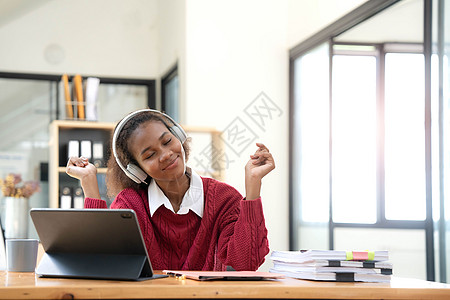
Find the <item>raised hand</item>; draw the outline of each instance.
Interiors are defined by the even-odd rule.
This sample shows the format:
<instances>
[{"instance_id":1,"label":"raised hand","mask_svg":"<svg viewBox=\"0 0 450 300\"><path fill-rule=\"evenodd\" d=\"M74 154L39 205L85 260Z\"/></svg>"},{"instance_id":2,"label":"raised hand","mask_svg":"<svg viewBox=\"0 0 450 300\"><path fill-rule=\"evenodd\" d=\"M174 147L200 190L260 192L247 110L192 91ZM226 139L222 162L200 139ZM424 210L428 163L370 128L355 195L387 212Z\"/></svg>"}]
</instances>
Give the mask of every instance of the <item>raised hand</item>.
<instances>
[{"instance_id":1,"label":"raised hand","mask_svg":"<svg viewBox=\"0 0 450 300\"><path fill-rule=\"evenodd\" d=\"M271 153L270 153L268 149L264 144L260 143L255 143L258 147L254 155L250 155L250 159L246 165L245 169L246 171L246 176L249 176L261 179L271 171L275 168L275 163Z\"/></svg>"},{"instance_id":2,"label":"raised hand","mask_svg":"<svg viewBox=\"0 0 450 300\"><path fill-rule=\"evenodd\" d=\"M79 180L83 189L85 197L100 199L100 194L98 186L97 177L97 170L95 166L89 162L87 158L83 157L70 157L67 164L66 169L66 173L70 176Z\"/></svg>"},{"instance_id":3,"label":"raised hand","mask_svg":"<svg viewBox=\"0 0 450 300\"><path fill-rule=\"evenodd\" d=\"M268 148L264 144L260 143L256 143L258 148L254 154L250 156L250 159L247 163L245 167L245 179L246 195L246 199L255 199L260 197L261 182L262 178L275 168L275 163L271 153L270 153Z\"/></svg>"},{"instance_id":4,"label":"raised hand","mask_svg":"<svg viewBox=\"0 0 450 300\"><path fill-rule=\"evenodd\" d=\"M97 171L96 167L93 164L89 163L88 159L84 157L70 157L67 164L66 169L66 173L72 177L77 178L75 179L81 180L86 176L92 175L96 175Z\"/></svg>"}]
</instances>

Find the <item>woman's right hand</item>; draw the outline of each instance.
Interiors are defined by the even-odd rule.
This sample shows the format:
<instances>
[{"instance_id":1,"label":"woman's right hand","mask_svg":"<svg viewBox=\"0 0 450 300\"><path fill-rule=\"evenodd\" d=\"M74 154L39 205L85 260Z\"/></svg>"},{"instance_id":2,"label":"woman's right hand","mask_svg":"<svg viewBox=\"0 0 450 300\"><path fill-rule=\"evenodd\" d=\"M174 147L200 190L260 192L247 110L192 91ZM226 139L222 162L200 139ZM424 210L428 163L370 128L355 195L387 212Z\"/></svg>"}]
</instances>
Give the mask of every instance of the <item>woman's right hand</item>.
<instances>
[{"instance_id":1,"label":"woman's right hand","mask_svg":"<svg viewBox=\"0 0 450 300\"><path fill-rule=\"evenodd\" d=\"M88 159L84 157L70 157L67 164L66 169L66 173L72 177L73 177L81 181L86 178L93 176L93 175L96 176L97 172L96 168L93 164L89 163Z\"/></svg>"},{"instance_id":2,"label":"woman's right hand","mask_svg":"<svg viewBox=\"0 0 450 300\"><path fill-rule=\"evenodd\" d=\"M75 178L79 180L83 189L84 195L85 197L90 198L101 199L97 179L97 170L95 166L89 162L87 158L83 157L70 157L66 167L66 173L70 176Z\"/></svg>"}]
</instances>

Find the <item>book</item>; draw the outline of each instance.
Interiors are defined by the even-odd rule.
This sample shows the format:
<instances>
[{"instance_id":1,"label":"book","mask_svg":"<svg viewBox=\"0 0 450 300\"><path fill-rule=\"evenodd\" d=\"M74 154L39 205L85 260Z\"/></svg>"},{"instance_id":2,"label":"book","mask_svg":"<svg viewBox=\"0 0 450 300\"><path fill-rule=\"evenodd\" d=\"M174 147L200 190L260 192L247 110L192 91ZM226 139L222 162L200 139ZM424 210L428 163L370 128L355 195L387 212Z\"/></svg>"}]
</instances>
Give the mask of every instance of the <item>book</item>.
<instances>
[{"instance_id":1,"label":"book","mask_svg":"<svg viewBox=\"0 0 450 300\"><path fill-rule=\"evenodd\" d=\"M83 120L85 119L85 107L83 91L82 78L79 74L76 74L73 79L75 94L77 109L77 115L78 119Z\"/></svg>"},{"instance_id":2,"label":"book","mask_svg":"<svg viewBox=\"0 0 450 300\"><path fill-rule=\"evenodd\" d=\"M386 261L389 259L388 250L366 251L353 251L331 250L300 250L298 251L273 251L270 258L273 260L276 260L288 262L302 262L314 260L338 260L343 261L347 260L352 261Z\"/></svg>"},{"instance_id":3,"label":"book","mask_svg":"<svg viewBox=\"0 0 450 300\"><path fill-rule=\"evenodd\" d=\"M368 274L337 272L295 272L283 271L275 270L279 274L283 274L289 277L300 279L320 281L328 281L351 282L390 282L391 278L391 275L377 274Z\"/></svg>"},{"instance_id":4,"label":"book","mask_svg":"<svg viewBox=\"0 0 450 300\"><path fill-rule=\"evenodd\" d=\"M74 117L73 108L70 91L68 78L67 74L63 74L62 76L62 80L64 89L65 105L66 109L66 117L69 119L73 119Z\"/></svg>"}]
</instances>

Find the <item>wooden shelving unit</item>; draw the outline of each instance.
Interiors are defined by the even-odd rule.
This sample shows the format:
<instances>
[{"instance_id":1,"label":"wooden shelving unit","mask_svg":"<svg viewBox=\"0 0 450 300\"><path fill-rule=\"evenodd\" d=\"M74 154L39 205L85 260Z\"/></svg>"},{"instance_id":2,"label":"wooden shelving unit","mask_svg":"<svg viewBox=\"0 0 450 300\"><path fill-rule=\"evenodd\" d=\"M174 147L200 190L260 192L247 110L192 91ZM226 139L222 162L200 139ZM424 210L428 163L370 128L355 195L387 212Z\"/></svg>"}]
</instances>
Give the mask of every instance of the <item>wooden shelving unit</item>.
<instances>
[{"instance_id":1,"label":"wooden shelving unit","mask_svg":"<svg viewBox=\"0 0 450 300\"><path fill-rule=\"evenodd\" d=\"M220 136L223 132L211 127L182 126L188 135L195 134L206 135L210 136L211 145L219 154L225 152L225 145L223 140ZM225 167L226 161L219 159L215 160L213 156L208 158L216 161L215 162L210 169L206 170L198 169L195 168L195 163L191 164L189 162L195 158L191 155L188 164L195 169L195 171L204 176L209 176L216 179L221 181L225 180ZM210 153L210 155L214 156L214 153Z\"/></svg>"},{"instance_id":2,"label":"wooden shelving unit","mask_svg":"<svg viewBox=\"0 0 450 300\"><path fill-rule=\"evenodd\" d=\"M66 147L69 140L92 140L104 142L104 156L106 161L108 152L109 154L110 139L116 123L91 122L87 121L76 121L54 120L50 126L50 143L49 147L50 151L49 170L49 207L57 209L60 205L59 201L60 197L62 183L72 187L79 186L79 182L65 173L65 168L68 160ZM106 168L98 168L98 174L106 174Z\"/></svg>"}]
</instances>

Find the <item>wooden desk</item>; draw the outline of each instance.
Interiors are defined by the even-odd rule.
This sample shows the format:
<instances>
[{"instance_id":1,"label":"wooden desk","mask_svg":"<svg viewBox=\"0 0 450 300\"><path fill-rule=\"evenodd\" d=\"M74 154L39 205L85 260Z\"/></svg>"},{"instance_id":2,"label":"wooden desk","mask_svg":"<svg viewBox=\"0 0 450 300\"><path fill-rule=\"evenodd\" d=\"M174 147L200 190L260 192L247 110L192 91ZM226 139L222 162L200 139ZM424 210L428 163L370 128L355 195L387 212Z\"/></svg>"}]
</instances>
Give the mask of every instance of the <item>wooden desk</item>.
<instances>
[{"instance_id":1,"label":"wooden desk","mask_svg":"<svg viewBox=\"0 0 450 300\"><path fill-rule=\"evenodd\" d=\"M39 278L33 273L17 273L0 271L0 299L117 299L121 298L134 299L183 299L193 298L222 299L226 298L255 299L373 299L450 299L450 285L411 279L394 278L391 283L349 283L315 282L288 278L275 281L220 281L202 282L191 280L180 280L173 277L137 282L72 279L59 279Z\"/></svg>"}]
</instances>

